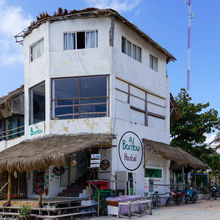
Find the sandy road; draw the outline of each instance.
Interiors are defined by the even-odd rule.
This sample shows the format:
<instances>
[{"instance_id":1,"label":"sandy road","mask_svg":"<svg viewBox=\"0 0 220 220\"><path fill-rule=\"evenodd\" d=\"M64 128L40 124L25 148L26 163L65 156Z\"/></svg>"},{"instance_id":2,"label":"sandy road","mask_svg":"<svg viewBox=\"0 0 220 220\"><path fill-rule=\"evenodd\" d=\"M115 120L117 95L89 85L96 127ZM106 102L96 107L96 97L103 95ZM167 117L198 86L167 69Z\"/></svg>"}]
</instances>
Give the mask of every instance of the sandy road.
<instances>
[{"instance_id":1,"label":"sandy road","mask_svg":"<svg viewBox=\"0 0 220 220\"><path fill-rule=\"evenodd\" d=\"M162 208L153 209L153 215L147 215L140 217L134 217L130 218L133 219L144 220L142 219L151 220L220 220L220 199L219 199L215 201L212 198L210 201L202 200L197 201L195 204L183 204L179 206L161 207ZM113 217L92 217L94 218L89 218L89 220L108 220L113 219L117 220L119 218Z\"/></svg>"}]
</instances>

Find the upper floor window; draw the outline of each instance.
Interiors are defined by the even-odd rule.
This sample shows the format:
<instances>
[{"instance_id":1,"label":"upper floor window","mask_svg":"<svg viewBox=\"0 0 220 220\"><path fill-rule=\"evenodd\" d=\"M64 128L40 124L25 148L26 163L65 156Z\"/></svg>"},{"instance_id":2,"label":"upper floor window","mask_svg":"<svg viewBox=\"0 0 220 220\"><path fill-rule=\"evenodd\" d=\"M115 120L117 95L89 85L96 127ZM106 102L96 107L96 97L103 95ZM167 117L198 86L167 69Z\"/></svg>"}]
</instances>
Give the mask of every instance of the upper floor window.
<instances>
[{"instance_id":1,"label":"upper floor window","mask_svg":"<svg viewBox=\"0 0 220 220\"><path fill-rule=\"evenodd\" d=\"M121 51L134 59L140 62L141 62L142 58L142 52L140 47L132 43L124 37L122 37L122 46Z\"/></svg>"},{"instance_id":2,"label":"upper floor window","mask_svg":"<svg viewBox=\"0 0 220 220\"><path fill-rule=\"evenodd\" d=\"M34 124L45 120L45 82L43 82L35 86L30 89L30 124Z\"/></svg>"},{"instance_id":3,"label":"upper floor window","mask_svg":"<svg viewBox=\"0 0 220 220\"><path fill-rule=\"evenodd\" d=\"M31 46L30 47L30 60L31 62L38 58L39 57L43 55L44 51L44 39L41 39L41 40L37 42Z\"/></svg>"},{"instance_id":4,"label":"upper floor window","mask_svg":"<svg viewBox=\"0 0 220 220\"><path fill-rule=\"evenodd\" d=\"M96 31L78 32L68 33L64 33L64 50L85 49L83 48L94 48L98 47L98 32L96 29Z\"/></svg>"},{"instance_id":5,"label":"upper floor window","mask_svg":"<svg viewBox=\"0 0 220 220\"><path fill-rule=\"evenodd\" d=\"M52 104L53 108L52 117L54 119L64 119L81 118L104 117L108 115L108 76L93 76L89 77L83 77L65 78L53 79L53 89Z\"/></svg>"},{"instance_id":6,"label":"upper floor window","mask_svg":"<svg viewBox=\"0 0 220 220\"><path fill-rule=\"evenodd\" d=\"M150 68L156 71L158 71L158 58L152 55L150 55Z\"/></svg>"}]
</instances>

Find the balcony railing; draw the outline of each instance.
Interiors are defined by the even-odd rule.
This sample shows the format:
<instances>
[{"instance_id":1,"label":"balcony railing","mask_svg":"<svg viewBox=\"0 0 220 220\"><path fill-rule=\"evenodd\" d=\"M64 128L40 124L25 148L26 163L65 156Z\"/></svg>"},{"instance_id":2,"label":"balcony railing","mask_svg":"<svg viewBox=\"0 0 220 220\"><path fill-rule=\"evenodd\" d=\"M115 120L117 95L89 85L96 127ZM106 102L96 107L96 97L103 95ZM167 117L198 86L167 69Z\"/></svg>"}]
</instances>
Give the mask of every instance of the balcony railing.
<instances>
[{"instance_id":1,"label":"balcony railing","mask_svg":"<svg viewBox=\"0 0 220 220\"><path fill-rule=\"evenodd\" d=\"M0 136L0 141L5 140L10 140L24 135L24 126L19 126L21 127L17 127L9 130L3 131L1 131Z\"/></svg>"}]
</instances>

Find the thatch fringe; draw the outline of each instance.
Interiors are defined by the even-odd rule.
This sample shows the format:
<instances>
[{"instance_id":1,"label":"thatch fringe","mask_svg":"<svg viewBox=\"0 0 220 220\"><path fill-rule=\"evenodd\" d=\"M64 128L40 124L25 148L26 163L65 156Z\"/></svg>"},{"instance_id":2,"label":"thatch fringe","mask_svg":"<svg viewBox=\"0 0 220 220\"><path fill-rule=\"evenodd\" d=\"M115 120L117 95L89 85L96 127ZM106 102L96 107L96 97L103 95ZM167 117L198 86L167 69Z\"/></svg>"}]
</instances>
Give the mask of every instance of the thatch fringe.
<instances>
[{"instance_id":1,"label":"thatch fringe","mask_svg":"<svg viewBox=\"0 0 220 220\"><path fill-rule=\"evenodd\" d=\"M84 134L82 135L76 135L72 136L68 135L68 136L64 135L50 136L23 142L5 150L0 153L0 172L6 171L11 172L16 169L21 172L31 171L35 170L49 167L51 165L60 166L65 164L67 157L71 156L76 152L90 148L104 147L108 147L112 146L112 139L116 137L111 134Z\"/></svg>"},{"instance_id":2,"label":"thatch fringe","mask_svg":"<svg viewBox=\"0 0 220 220\"><path fill-rule=\"evenodd\" d=\"M0 108L1 106L1 105L6 103L9 102L11 102L9 101L16 97L23 94L24 92L24 85L22 85L22 86L18 88L13 91L9 92L8 95L1 97L0 98Z\"/></svg>"},{"instance_id":3,"label":"thatch fringe","mask_svg":"<svg viewBox=\"0 0 220 220\"><path fill-rule=\"evenodd\" d=\"M130 22L122 16L116 11L112 9L108 9L88 8L80 10L73 10L69 11L66 9L59 8L57 12L56 13L55 11L53 15L48 15L48 13L46 12L41 13L39 17L37 17L36 21L33 21L28 28L24 30L24 31L17 35L17 37L22 37L24 38L31 33L34 29L39 27L42 24L48 21L49 22L53 22L71 19L88 17L86 18L88 18L104 16L109 17L114 17L119 21L134 31L141 37L164 54L167 56L167 62L171 61L170 60L174 61L177 59L164 48L154 41L147 35L136 26Z\"/></svg>"},{"instance_id":4,"label":"thatch fringe","mask_svg":"<svg viewBox=\"0 0 220 220\"><path fill-rule=\"evenodd\" d=\"M193 168L196 169L206 169L209 167L201 161L199 159L184 151L180 148L178 147L174 147L164 143L143 139L143 142L146 149L150 151L153 150L153 152L161 154L163 158L174 161L178 164L182 164L189 165Z\"/></svg>"}]
</instances>

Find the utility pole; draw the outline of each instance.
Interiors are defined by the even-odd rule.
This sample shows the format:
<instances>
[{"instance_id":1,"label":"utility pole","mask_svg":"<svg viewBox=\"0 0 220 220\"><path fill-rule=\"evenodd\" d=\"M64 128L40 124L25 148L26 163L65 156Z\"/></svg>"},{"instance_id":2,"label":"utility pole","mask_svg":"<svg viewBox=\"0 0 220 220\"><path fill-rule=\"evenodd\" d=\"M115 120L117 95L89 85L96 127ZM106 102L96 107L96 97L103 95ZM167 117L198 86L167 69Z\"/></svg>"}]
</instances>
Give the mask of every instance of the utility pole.
<instances>
[{"instance_id":1,"label":"utility pole","mask_svg":"<svg viewBox=\"0 0 220 220\"><path fill-rule=\"evenodd\" d=\"M188 40L187 57L187 91L191 90L190 89L190 79L191 63L191 21L193 17L193 15L191 11L191 0L188 0L185 2L188 6Z\"/></svg>"}]
</instances>

